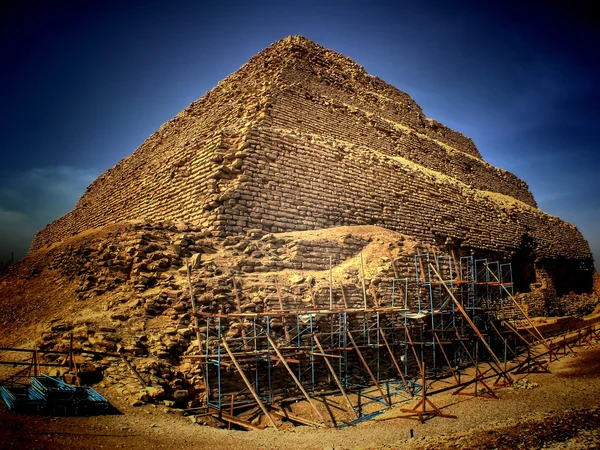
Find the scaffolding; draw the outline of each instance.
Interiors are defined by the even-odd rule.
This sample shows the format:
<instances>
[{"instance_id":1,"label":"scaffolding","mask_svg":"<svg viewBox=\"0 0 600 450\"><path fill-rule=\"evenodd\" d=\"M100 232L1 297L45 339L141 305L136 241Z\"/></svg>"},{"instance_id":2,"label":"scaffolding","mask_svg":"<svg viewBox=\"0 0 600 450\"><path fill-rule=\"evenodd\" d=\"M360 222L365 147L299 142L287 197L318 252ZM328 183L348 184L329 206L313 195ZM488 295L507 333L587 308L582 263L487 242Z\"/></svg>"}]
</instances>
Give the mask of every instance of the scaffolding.
<instances>
[{"instance_id":1,"label":"scaffolding","mask_svg":"<svg viewBox=\"0 0 600 450\"><path fill-rule=\"evenodd\" d=\"M220 314L195 313L204 323L202 354L187 356L203 368L207 409L234 418L236 411L261 410L274 426L273 416L281 416L285 403L305 399L311 405L313 422L331 426L313 401L316 396L336 394L342 398L348 419L345 424L354 424L409 400L424 389L423 377L452 375L459 384L461 368L487 362L500 378L502 371L500 359L503 354L505 365L507 341L501 321L506 320L507 298L513 291L511 263L491 262L484 258L443 254L418 253L414 257L415 278L399 277L397 271L391 281L391 298L379 301L373 293L373 305L368 307L364 283L363 288L365 308L348 308L344 292L344 308L336 308L331 301L321 309L313 302L313 308L284 310L279 289L276 284L280 308L261 312ZM377 411L365 415L363 410L367 404L381 405ZM240 288L235 286L236 299Z\"/></svg>"}]
</instances>

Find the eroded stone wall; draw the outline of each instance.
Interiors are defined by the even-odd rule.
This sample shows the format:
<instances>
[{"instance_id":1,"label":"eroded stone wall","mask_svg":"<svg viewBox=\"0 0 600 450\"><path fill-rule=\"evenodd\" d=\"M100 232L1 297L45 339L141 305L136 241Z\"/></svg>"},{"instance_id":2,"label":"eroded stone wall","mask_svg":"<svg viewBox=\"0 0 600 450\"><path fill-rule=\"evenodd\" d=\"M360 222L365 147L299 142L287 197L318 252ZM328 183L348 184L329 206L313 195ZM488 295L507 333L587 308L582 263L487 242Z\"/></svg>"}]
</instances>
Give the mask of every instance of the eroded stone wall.
<instances>
[{"instance_id":1,"label":"eroded stone wall","mask_svg":"<svg viewBox=\"0 0 600 450\"><path fill-rule=\"evenodd\" d=\"M319 141L314 136L283 132L277 129L262 129L255 132L244 159L242 169L247 176L237 189L239 197L226 202L220 206L224 218L216 229L225 234L230 233L237 217L242 217L249 228L259 228L275 232L324 228L339 225L377 225L413 236L425 242L434 242L436 238L453 238L465 247L508 254L519 247L524 233L533 236L538 257L590 258L589 246L575 227L557 218L509 197L483 192L455 180L450 182L436 172L421 169L412 162L377 153L368 148L324 140Z\"/></svg>"},{"instance_id":2,"label":"eroded stone wall","mask_svg":"<svg viewBox=\"0 0 600 450\"><path fill-rule=\"evenodd\" d=\"M535 207L536 203L525 182L508 172L494 167L482 160L448 145L425 134L397 123L389 121L353 106L336 102L331 97L318 96L308 91L299 89L281 92L274 100L269 112L271 117L269 122L272 126L292 130L297 129L306 133L364 146L388 155L406 158L419 164L482 190L493 191L513 197Z\"/></svg>"}]
</instances>

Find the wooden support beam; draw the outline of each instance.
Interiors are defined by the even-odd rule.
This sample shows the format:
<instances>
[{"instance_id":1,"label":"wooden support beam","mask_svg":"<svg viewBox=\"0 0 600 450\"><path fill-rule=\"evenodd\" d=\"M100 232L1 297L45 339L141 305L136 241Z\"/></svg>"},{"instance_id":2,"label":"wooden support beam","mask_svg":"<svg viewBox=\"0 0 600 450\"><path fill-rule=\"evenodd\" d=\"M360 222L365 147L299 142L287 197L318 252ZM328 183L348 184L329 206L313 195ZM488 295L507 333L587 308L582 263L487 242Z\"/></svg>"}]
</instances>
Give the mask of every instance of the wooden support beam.
<instances>
[{"instance_id":1,"label":"wooden support beam","mask_svg":"<svg viewBox=\"0 0 600 450\"><path fill-rule=\"evenodd\" d=\"M419 276L420 281L424 283L426 280L424 270L424 266L422 258L422 255L418 255L417 257L418 257L420 269L420 278Z\"/></svg>"},{"instance_id":2,"label":"wooden support beam","mask_svg":"<svg viewBox=\"0 0 600 450\"><path fill-rule=\"evenodd\" d=\"M140 383L144 388L148 386L148 385L143 379L139 373L133 366L129 361L125 355L124 356L123 354L122 359L130 370L135 376Z\"/></svg>"},{"instance_id":3,"label":"wooden support beam","mask_svg":"<svg viewBox=\"0 0 600 450\"><path fill-rule=\"evenodd\" d=\"M345 390L328 358L330 357L334 357L334 355L327 355L324 350L317 336L313 334L313 338L316 344L320 351L322 356L324 357L324 361L328 368L333 378L348 406L348 410L357 418L359 417L347 395Z\"/></svg>"},{"instance_id":4,"label":"wooden support beam","mask_svg":"<svg viewBox=\"0 0 600 450\"><path fill-rule=\"evenodd\" d=\"M405 334L410 345L419 370L420 372L421 370L421 363L415 347L410 333L407 326L406 328L405 326Z\"/></svg>"},{"instance_id":5,"label":"wooden support beam","mask_svg":"<svg viewBox=\"0 0 600 450\"><path fill-rule=\"evenodd\" d=\"M245 374L234 355L231 351L224 337L221 342L224 348L234 364L246 386L253 397L273 427L278 430L279 428L254 389Z\"/></svg>"},{"instance_id":6,"label":"wooden support beam","mask_svg":"<svg viewBox=\"0 0 600 450\"><path fill-rule=\"evenodd\" d=\"M460 336L457 329L456 329L455 333L456 333L457 338L456 340L460 343L470 360L472 365L476 367L478 367L478 363L477 363L475 358L472 356L465 343L465 340L460 338ZM497 375L501 377L504 373L508 372L505 370L501 370L503 369L498 370L498 368L494 367L489 361L488 364L490 368L490 370L494 371Z\"/></svg>"},{"instance_id":7,"label":"wooden support beam","mask_svg":"<svg viewBox=\"0 0 600 450\"><path fill-rule=\"evenodd\" d=\"M236 304L236 308L238 313L242 314L241 303L238 288L236 282L235 277L232 277L232 281L234 290L234 295ZM246 338L245 322L245 318L242 316L240 319L241 333L243 341L243 346L245 350L248 350L248 344Z\"/></svg>"},{"instance_id":8,"label":"wooden support beam","mask_svg":"<svg viewBox=\"0 0 600 450\"><path fill-rule=\"evenodd\" d=\"M347 334L359 358L377 389L378 389L382 397L386 402L389 408L391 408L391 402L387 395L383 391L381 387L375 377L368 365L355 341L351 332L347 329Z\"/></svg>"},{"instance_id":9,"label":"wooden support beam","mask_svg":"<svg viewBox=\"0 0 600 450\"><path fill-rule=\"evenodd\" d=\"M39 374L39 367L40 365L39 360L39 356L37 346L36 344L34 351L33 357L34 377L37 377Z\"/></svg>"},{"instance_id":10,"label":"wooden support beam","mask_svg":"<svg viewBox=\"0 0 600 450\"><path fill-rule=\"evenodd\" d=\"M399 278L399 273L396 267L395 262L395 261L391 252L388 248L387 250L387 254L390 260L394 275L395 278Z\"/></svg>"},{"instance_id":11,"label":"wooden support beam","mask_svg":"<svg viewBox=\"0 0 600 450\"><path fill-rule=\"evenodd\" d=\"M457 271L457 277L458 281L462 281L462 276L459 263L457 262L456 253L453 247L451 250L451 254L454 264L455 267Z\"/></svg>"},{"instance_id":12,"label":"wooden support beam","mask_svg":"<svg viewBox=\"0 0 600 450\"><path fill-rule=\"evenodd\" d=\"M381 306L380 302L377 298L377 297L374 285L371 283L369 287L369 290L372 296L374 304L376 307L380 307Z\"/></svg>"},{"instance_id":13,"label":"wooden support beam","mask_svg":"<svg viewBox=\"0 0 600 450\"><path fill-rule=\"evenodd\" d=\"M287 358L285 361L289 364L299 364L301 360L297 359L293 359ZM279 361L283 362L283 360L277 356L271 355L270 358L271 360L279 362Z\"/></svg>"},{"instance_id":14,"label":"wooden support beam","mask_svg":"<svg viewBox=\"0 0 600 450\"><path fill-rule=\"evenodd\" d=\"M250 430L263 430L264 427L257 426L250 423L241 419L228 414L226 414L222 412L216 413L209 413L212 417L217 419L228 423L228 429L231 430L230 424L234 424ZM207 415L209 414L204 414Z\"/></svg>"},{"instance_id":15,"label":"wooden support beam","mask_svg":"<svg viewBox=\"0 0 600 450\"><path fill-rule=\"evenodd\" d=\"M497 366L499 374L502 372L502 365L501 363L491 348L478 328L473 322L461 304L456 298L452 292L448 287L435 267L430 263L429 266L441 282L445 289L448 293L454 302L457 308L462 314L469 325L473 330L482 342L484 346ZM512 380L508 374L504 374L505 378L512 384Z\"/></svg>"},{"instance_id":16,"label":"wooden support beam","mask_svg":"<svg viewBox=\"0 0 600 450\"><path fill-rule=\"evenodd\" d=\"M539 330L531 320L528 315L519 303L513 296L500 281L498 277L490 270L490 269L486 262L485 264L487 271L491 274L504 290L508 295L509 297L518 308L524 316L527 321L530 325L537 333L543 344L549 351L551 349L545 339Z\"/></svg>"},{"instance_id":17,"label":"wooden support beam","mask_svg":"<svg viewBox=\"0 0 600 450\"><path fill-rule=\"evenodd\" d=\"M559 359L558 356L561 355L567 356L567 349L569 349L574 355L578 355L570 344L567 339L566 334L563 337L562 342L558 343L550 342L550 345L553 350L549 353L550 361Z\"/></svg>"},{"instance_id":18,"label":"wooden support beam","mask_svg":"<svg viewBox=\"0 0 600 450\"><path fill-rule=\"evenodd\" d=\"M202 348L200 334L200 330L199 326L196 306L193 289L191 278L191 270L188 259L186 257L185 261L186 265L187 278L189 287L190 296L192 307L192 311L194 319L194 326L196 334L198 345L198 351L202 354Z\"/></svg>"},{"instance_id":19,"label":"wooden support beam","mask_svg":"<svg viewBox=\"0 0 600 450\"><path fill-rule=\"evenodd\" d=\"M503 322L504 326L505 326L510 329L510 331L514 333L529 349L531 347L531 343L524 338L515 328L508 323L508 321L504 320Z\"/></svg>"},{"instance_id":20,"label":"wooden support beam","mask_svg":"<svg viewBox=\"0 0 600 450\"><path fill-rule=\"evenodd\" d=\"M346 313L349 315L360 315L371 312L390 313L403 312L408 311L408 309L400 306L380 306L382 307L362 308L351 308L333 311L314 308L310 309L296 310L285 310L273 309L259 313L245 313L241 314L237 313L222 314L214 313L208 313L199 311L195 314L199 317L221 318L225 319L232 318L237 318L242 316L246 317L285 316L291 316L309 314L317 314L322 316L329 315L333 315L341 313Z\"/></svg>"},{"instance_id":21,"label":"wooden support beam","mask_svg":"<svg viewBox=\"0 0 600 450\"><path fill-rule=\"evenodd\" d=\"M365 277L364 264L362 252L360 254L360 259L361 279L363 295L363 303L364 309L367 309L367 299L366 290Z\"/></svg>"},{"instance_id":22,"label":"wooden support beam","mask_svg":"<svg viewBox=\"0 0 600 450\"><path fill-rule=\"evenodd\" d=\"M72 372L73 372L75 365L74 366L73 351L73 334L71 331L70 335L69 350L69 371Z\"/></svg>"},{"instance_id":23,"label":"wooden support beam","mask_svg":"<svg viewBox=\"0 0 600 450\"><path fill-rule=\"evenodd\" d=\"M440 269L438 257L436 252L435 247L433 247L431 248L433 255L433 257L435 261L436 266L439 272Z\"/></svg>"},{"instance_id":24,"label":"wooden support beam","mask_svg":"<svg viewBox=\"0 0 600 450\"><path fill-rule=\"evenodd\" d=\"M318 428L320 424L317 423L296 415L292 413L287 411L283 409L271 411L271 414L281 418L284 418L292 422L295 422L300 424L314 427Z\"/></svg>"},{"instance_id":25,"label":"wooden support beam","mask_svg":"<svg viewBox=\"0 0 600 450\"><path fill-rule=\"evenodd\" d=\"M278 347L269 334L266 334L269 343L289 373L297 387L298 387L304 396L323 423L327 421L318 409L294 373L281 353Z\"/></svg>"},{"instance_id":26,"label":"wooden support beam","mask_svg":"<svg viewBox=\"0 0 600 450\"><path fill-rule=\"evenodd\" d=\"M307 354L315 356L319 356L328 358L343 359L343 357L339 355L326 354L322 353L310 352Z\"/></svg>"},{"instance_id":27,"label":"wooden support beam","mask_svg":"<svg viewBox=\"0 0 600 450\"><path fill-rule=\"evenodd\" d=\"M282 297L277 278L275 278L275 283L276 291L278 298L279 305L281 310L284 310ZM287 321L285 315L282 319L284 328L284 333L286 341L289 342L290 340L290 336L287 324Z\"/></svg>"},{"instance_id":28,"label":"wooden support beam","mask_svg":"<svg viewBox=\"0 0 600 450\"><path fill-rule=\"evenodd\" d=\"M235 394L231 394L230 407L229 414L232 418L233 417L234 409L234 404ZM228 430L231 430L231 426L232 422L229 422L228 425Z\"/></svg>"},{"instance_id":29,"label":"wooden support beam","mask_svg":"<svg viewBox=\"0 0 600 450\"><path fill-rule=\"evenodd\" d=\"M463 385L458 389L451 394L456 395L464 395L479 396L479 391L478 384L482 384L487 392L488 398L492 398L499 399L494 392L487 384L484 379L484 374L488 372L489 368L485 373L480 372L479 365L478 357L477 353L474 359L471 354L462 340L460 343L463 347L468 356L475 368L475 376L471 383ZM475 383L475 389L474 393L465 393L463 392L469 385ZM490 369L494 370L494 369L490 364ZM500 376L502 375L496 372Z\"/></svg>"},{"instance_id":30,"label":"wooden support beam","mask_svg":"<svg viewBox=\"0 0 600 450\"><path fill-rule=\"evenodd\" d=\"M459 384L459 380L455 371L450 362L448 357L438 336L437 333L434 333L434 337L442 353L444 358L447 363L449 368L456 383L457 384Z\"/></svg>"},{"instance_id":31,"label":"wooden support beam","mask_svg":"<svg viewBox=\"0 0 600 450\"><path fill-rule=\"evenodd\" d=\"M423 423L424 423L429 419L435 416L457 419L457 416L443 413L427 396L427 392L428 388L426 382L425 369L425 365L424 361L421 365L421 376L422 380L421 399L413 408L402 408L401 411L410 414L403 416L399 416L398 418L416 419ZM427 410L427 405L429 405L433 410Z\"/></svg>"},{"instance_id":32,"label":"wooden support beam","mask_svg":"<svg viewBox=\"0 0 600 450\"><path fill-rule=\"evenodd\" d=\"M342 296L344 304L345 309L348 309L348 306L346 294L344 288L344 287L341 280L340 279L339 283L342 294Z\"/></svg>"},{"instance_id":33,"label":"wooden support beam","mask_svg":"<svg viewBox=\"0 0 600 450\"><path fill-rule=\"evenodd\" d=\"M403 383L407 391L412 398L414 395L413 390L408 384L405 378L403 371L400 367L390 346L384 331L381 327L379 330L385 345L392 360L393 364L402 380Z\"/></svg>"},{"instance_id":34,"label":"wooden support beam","mask_svg":"<svg viewBox=\"0 0 600 450\"><path fill-rule=\"evenodd\" d=\"M333 285L332 266L332 257L333 256L329 255L329 309L333 311Z\"/></svg>"}]
</instances>

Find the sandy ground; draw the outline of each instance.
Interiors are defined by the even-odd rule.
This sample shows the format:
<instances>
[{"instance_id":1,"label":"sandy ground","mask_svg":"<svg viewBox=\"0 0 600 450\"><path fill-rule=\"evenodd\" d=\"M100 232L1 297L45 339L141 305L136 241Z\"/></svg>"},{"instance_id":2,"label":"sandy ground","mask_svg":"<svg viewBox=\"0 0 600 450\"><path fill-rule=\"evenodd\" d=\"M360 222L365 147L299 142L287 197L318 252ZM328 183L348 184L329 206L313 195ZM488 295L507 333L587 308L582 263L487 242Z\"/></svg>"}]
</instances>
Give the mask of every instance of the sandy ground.
<instances>
[{"instance_id":1,"label":"sandy ground","mask_svg":"<svg viewBox=\"0 0 600 450\"><path fill-rule=\"evenodd\" d=\"M591 345L576 348L578 355L569 355L550 365L552 374L528 374L525 378L540 385L532 389L501 388L496 391L500 399L440 394L430 397L445 413L457 415L458 420L435 417L424 424L411 420L390 418L402 413L396 408L378 417L390 420L373 420L343 429L314 429L307 427L296 427L283 431L230 431L192 424L187 418L165 413L165 408L149 406L134 408L118 397L109 397L110 402L123 414L97 417L46 417L15 414L0 406L0 449L28 448L37 449L76 448L85 449L99 448L158 449L188 448L237 449L269 448L278 449L375 449L514 448L600 448L600 344ZM443 388L445 381L436 381L433 389Z\"/></svg>"}]
</instances>

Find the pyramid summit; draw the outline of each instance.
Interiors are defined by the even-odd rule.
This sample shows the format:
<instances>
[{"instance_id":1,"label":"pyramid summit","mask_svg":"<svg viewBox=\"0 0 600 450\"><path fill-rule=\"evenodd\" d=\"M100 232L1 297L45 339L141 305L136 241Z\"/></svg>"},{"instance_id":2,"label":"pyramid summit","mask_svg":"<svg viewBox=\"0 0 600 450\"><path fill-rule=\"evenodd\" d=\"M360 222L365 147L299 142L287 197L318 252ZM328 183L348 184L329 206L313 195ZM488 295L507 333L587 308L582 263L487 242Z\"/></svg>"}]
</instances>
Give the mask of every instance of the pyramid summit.
<instances>
[{"instance_id":1,"label":"pyramid summit","mask_svg":"<svg viewBox=\"0 0 600 450\"><path fill-rule=\"evenodd\" d=\"M591 284L592 260L589 245L575 227L538 209L526 183L512 174L486 163L471 139L427 117L410 96L370 74L352 60L300 36L291 36L272 44L160 128L133 153L96 179L81 197L74 210L37 233L31 245L30 253L85 231L124 221L144 219L150 221L179 220L197 224L218 238L260 229L266 232L304 231L338 226L375 225L411 236L421 243L446 245L458 251L492 255L543 271L567 292L579 284Z\"/></svg>"}]
</instances>

